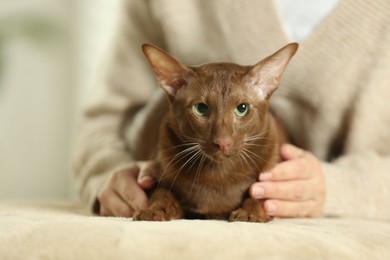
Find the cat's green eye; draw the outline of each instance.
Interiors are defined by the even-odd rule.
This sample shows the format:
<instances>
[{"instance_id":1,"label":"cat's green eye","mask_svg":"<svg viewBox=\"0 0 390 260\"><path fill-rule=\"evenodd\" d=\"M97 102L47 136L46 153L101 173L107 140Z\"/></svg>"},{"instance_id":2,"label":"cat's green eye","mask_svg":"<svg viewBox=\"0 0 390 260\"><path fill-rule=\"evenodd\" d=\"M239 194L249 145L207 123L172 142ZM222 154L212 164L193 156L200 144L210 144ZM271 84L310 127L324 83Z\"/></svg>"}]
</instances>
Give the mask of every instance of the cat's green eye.
<instances>
[{"instance_id":1,"label":"cat's green eye","mask_svg":"<svg viewBox=\"0 0 390 260\"><path fill-rule=\"evenodd\" d=\"M194 105L193 108L194 113L198 116L204 116L208 115L209 109L207 104L203 103L198 103Z\"/></svg>"},{"instance_id":2,"label":"cat's green eye","mask_svg":"<svg viewBox=\"0 0 390 260\"><path fill-rule=\"evenodd\" d=\"M248 114L249 110L249 105L245 103L241 103L243 104L239 104L234 110L235 115L239 117L242 117Z\"/></svg>"}]
</instances>

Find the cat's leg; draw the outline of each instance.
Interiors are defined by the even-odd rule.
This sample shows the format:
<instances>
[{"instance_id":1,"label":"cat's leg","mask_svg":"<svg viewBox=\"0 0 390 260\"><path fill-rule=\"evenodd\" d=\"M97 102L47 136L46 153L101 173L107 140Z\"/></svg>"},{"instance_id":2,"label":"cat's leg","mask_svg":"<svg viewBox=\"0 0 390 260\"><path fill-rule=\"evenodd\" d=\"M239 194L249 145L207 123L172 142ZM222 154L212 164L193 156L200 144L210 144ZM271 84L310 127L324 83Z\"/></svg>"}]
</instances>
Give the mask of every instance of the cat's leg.
<instances>
[{"instance_id":1,"label":"cat's leg","mask_svg":"<svg viewBox=\"0 0 390 260\"><path fill-rule=\"evenodd\" d=\"M231 212L229 219L230 222L238 221L249 222L259 222L263 223L267 222L271 220L271 217L267 216L263 208L263 202L265 201L260 201L252 198L249 198L245 199L241 207L235 211Z\"/></svg>"},{"instance_id":2,"label":"cat's leg","mask_svg":"<svg viewBox=\"0 0 390 260\"><path fill-rule=\"evenodd\" d=\"M179 203L174 196L173 193L164 188L157 188L152 194L149 200L149 205L148 209L142 210L135 213L132 220L139 221L168 221L172 219L178 219L183 218L183 212Z\"/></svg>"}]
</instances>

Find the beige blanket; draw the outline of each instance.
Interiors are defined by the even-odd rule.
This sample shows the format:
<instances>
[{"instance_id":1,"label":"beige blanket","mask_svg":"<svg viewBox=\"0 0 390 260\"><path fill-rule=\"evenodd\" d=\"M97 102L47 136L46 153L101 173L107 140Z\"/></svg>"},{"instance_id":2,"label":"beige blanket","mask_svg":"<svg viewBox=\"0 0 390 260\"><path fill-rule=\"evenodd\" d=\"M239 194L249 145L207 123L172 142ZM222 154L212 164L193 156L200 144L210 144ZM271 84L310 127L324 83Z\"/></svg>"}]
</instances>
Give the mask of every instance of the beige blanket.
<instances>
[{"instance_id":1,"label":"beige blanket","mask_svg":"<svg viewBox=\"0 0 390 260\"><path fill-rule=\"evenodd\" d=\"M180 220L161 223L153 222L133 222L129 219L91 216L76 203L69 202L37 203L10 203L0 202L0 259L81 259L85 260L102 259L242 259L390 259L390 222L371 221L359 219L285 219L274 220L266 224L236 223L229 223L222 221L188 220Z\"/></svg>"}]
</instances>

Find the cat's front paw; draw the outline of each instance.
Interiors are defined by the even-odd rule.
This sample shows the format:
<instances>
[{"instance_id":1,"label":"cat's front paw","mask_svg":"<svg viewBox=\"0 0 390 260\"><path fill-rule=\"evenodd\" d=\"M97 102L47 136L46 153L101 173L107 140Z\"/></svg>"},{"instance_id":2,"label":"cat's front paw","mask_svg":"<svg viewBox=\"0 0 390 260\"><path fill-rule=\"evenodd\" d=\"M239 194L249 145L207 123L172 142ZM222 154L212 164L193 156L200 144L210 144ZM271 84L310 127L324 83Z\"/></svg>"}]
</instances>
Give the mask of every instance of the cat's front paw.
<instances>
[{"instance_id":1,"label":"cat's front paw","mask_svg":"<svg viewBox=\"0 0 390 260\"><path fill-rule=\"evenodd\" d=\"M182 217L182 213L180 209L176 208L177 205L174 206L166 207L155 209L147 209L136 212L133 216L133 220L138 221L169 221L173 219L177 219Z\"/></svg>"},{"instance_id":2,"label":"cat's front paw","mask_svg":"<svg viewBox=\"0 0 390 260\"><path fill-rule=\"evenodd\" d=\"M236 221L245 222L255 222L264 223L269 221L271 219L265 213L259 214L257 213L259 212L253 213L251 213L241 208L240 208L230 213L228 221L231 222L238 222Z\"/></svg>"},{"instance_id":3,"label":"cat's front paw","mask_svg":"<svg viewBox=\"0 0 390 260\"><path fill-rule=\"evenodd\" d=\"M166 211L161 210L157 210L145 209L147 210L143 210L136 212L133 216L133 221L170 221L172 218L173 217L165 212Z\"/></svg>"}]
</instances>

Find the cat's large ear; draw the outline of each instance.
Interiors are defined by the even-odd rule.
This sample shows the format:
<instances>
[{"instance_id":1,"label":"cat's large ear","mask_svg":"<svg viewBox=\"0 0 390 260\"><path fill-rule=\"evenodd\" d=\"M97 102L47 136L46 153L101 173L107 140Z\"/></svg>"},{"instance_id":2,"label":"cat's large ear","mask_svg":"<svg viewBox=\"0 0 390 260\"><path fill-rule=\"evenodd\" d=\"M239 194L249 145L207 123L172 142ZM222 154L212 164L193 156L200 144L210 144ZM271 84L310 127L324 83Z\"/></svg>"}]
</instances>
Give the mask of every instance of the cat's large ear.
<instances>
[{"instance_id":1,"label":"cat's large ear","mask_svg":"<svg viewBox=\"0 0 390 260\"><path fill-rule=\"evenodd\" d=\"M254 87L257 87L259 91L259 96L263 99L269 99L272 94L276 89L278 87L280 78L290 60L296 52L298 48L298 43L290 43L276 52L270 56L264 59L255 65L253 67L247 74L244 78L244 83Z\"/></svg>"},{"instance_id":2,"label":"cat's large ear","mask_svg":"<svg viewBox=\"0 0 390 260\"><path fill-rule=\"evenodd\" d=\"M172 100L180 88L186 86L189 82L185 79L185 75L191 70L189 68L179 62L167 53L160 49L154 46L147 44L143 44L142 49L144 53L156 74L158 82L161 88L163 88L168 95L169 99Z\"/></svg>"}]
</instances>

